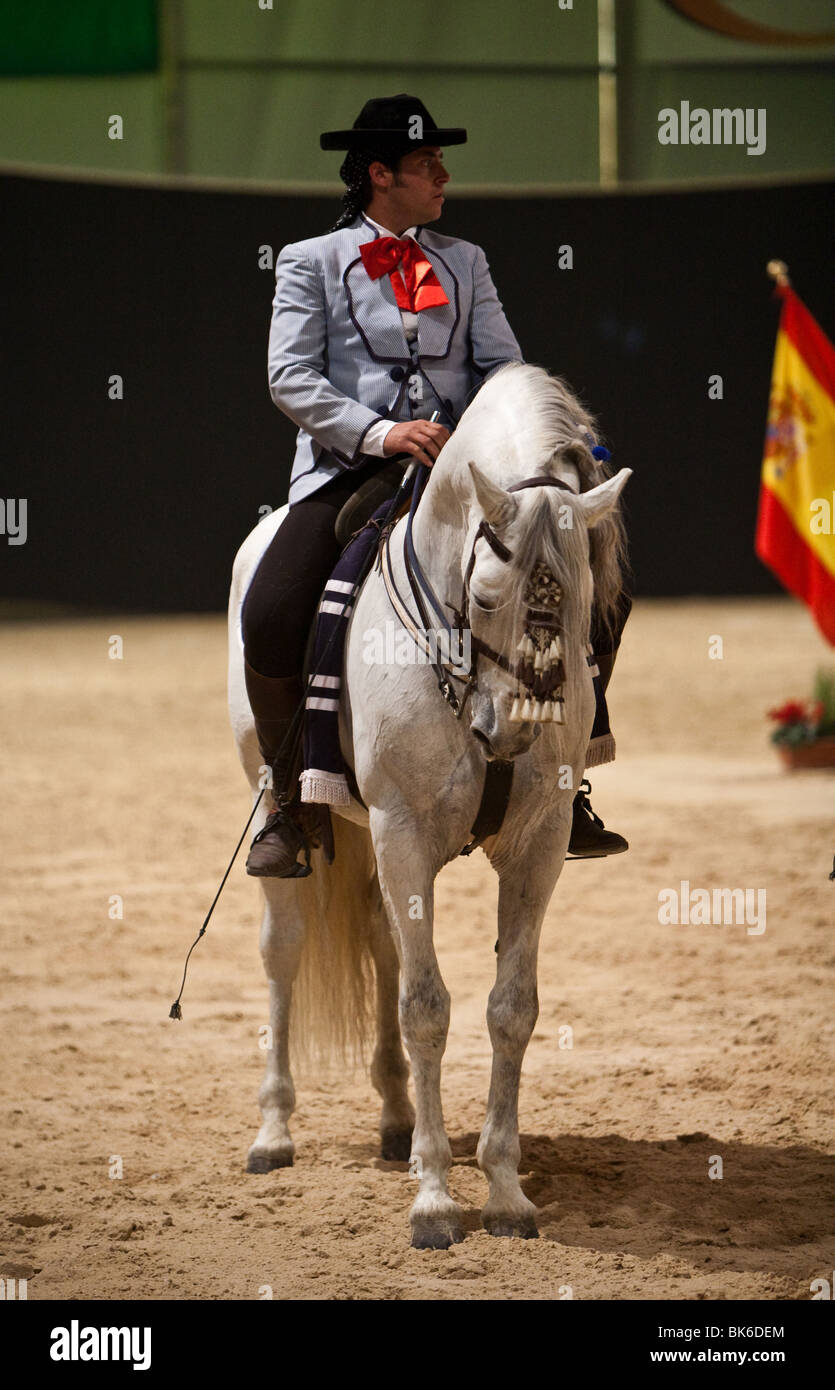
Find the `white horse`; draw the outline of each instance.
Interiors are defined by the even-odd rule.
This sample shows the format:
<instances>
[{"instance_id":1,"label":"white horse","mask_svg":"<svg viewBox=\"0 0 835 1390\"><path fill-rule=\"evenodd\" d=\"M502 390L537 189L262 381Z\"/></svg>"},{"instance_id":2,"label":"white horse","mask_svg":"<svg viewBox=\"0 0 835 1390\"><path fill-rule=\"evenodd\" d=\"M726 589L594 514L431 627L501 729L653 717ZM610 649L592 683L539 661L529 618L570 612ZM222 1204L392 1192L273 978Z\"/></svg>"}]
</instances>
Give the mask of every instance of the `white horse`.
<instances>
[{"instance_id":1,"label":"white horse","mask_svg":"<svg viewBox=\"0 0 835 1390\"><path fill-rule=\"evenodd\" d=\"M294 984L293 1040L343 1052L360 1050L377 1023L370 1078L382 1098L382 1156L409 1161L420 1185L410 1214L413 1246L440 1249L462 1239L461 1213L446 1184L452 1157L442 1114L440 1079L451 1005L433 947L433 888L436 875L467 845L481 797L487 759L514 760L512 791L504 822L482 846L499 877L497 973L486 1007L494 1060L486 1116L476 1155L490 1186L482 1223L492 1235L536 1236L535 1210L519 1184L518 1090L523 1057L538 1014L537 955L541 923L567 853L574 791L582 777L595 707L587 644L593 591L603 613L611 613L620 588L623 534L617 499L631 470L614 475L589 452L595 422L561 380L530 364L509 363L486 381L432 467L414 522L414 549L434 594L455 609L464 586L471 638L504 658L505 666L482 658L461 718L443 701L432 665L368 662L369 637L393 623L404 640L380 569L372 569L358 597L348 629L339 717L341 745L365 804L334 807L335 862L329 867L318 851L309 878L259 880L266 898L260 945L270 988L271 1047L259 1096L263 1123L247 1158L250 1172L292 1164L294 1148L287 1123L296 1101L290 1067L290 1015ZM524 719L513 709L515 652L525 649L525 613L532 568L557 580L564 675L564 722ZM235 562L229 609L231 720L251 789L257 794L264 773L244 684L240 608L258 562L286 513L286 507L263 520L245 541ZM391 534L392 575L401 595L412 600L404 560L405 519ZM410 1104L404 1042L411 1062L416 1108ZM252 826L257 831L267 814L265 806Z\"/></svg>"}]
</instances>

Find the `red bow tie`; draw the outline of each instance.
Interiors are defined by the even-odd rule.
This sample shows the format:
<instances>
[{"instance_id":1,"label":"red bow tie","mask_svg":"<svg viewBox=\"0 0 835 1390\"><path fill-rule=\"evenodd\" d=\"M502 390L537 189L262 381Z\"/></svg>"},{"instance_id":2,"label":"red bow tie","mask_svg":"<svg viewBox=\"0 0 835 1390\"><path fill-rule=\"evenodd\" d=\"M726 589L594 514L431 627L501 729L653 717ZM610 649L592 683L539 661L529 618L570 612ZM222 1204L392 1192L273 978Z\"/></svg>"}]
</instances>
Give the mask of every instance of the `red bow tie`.
<instances>
[{"instance_id":1,"label":"red bow tie","mask_svg":"<svg viewBox=\"0 0 835 1390\"><path fill-rule=\"evenodd\" d=\"M400 238L385 236L359 246L365 268L371 279L376 280L389 273L397 304L400 309L416 312L429 307L448 304L449 300L422 248L411 237ZM402 259L403 276L398 273L397 266Z\"/></svg>"}]
</instances>

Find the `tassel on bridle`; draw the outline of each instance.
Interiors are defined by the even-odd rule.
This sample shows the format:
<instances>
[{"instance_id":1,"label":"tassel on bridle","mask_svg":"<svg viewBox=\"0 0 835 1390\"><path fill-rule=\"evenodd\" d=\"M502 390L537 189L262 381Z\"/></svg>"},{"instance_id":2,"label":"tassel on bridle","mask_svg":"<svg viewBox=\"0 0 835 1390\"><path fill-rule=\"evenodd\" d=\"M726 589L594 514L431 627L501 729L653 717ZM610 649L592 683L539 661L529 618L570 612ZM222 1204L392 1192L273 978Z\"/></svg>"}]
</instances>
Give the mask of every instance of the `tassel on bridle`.
<instances>
[{"instance_id":1,"label":"tassel on bridle","mask_svg":"<svg viewBox=\"0 0 835 1390\"><path fill-rule=\"evenodd\" d=\"M517 647L520 660L516 668L517 683L509 716L511 722L565 723L563 686L565 674L562 658L562 629L558 612L562 594L558 581L544 562L540 561L533 568L524 595L527 608L524 633Z\"/></svg>"},{"instance_id":2,"label":"tassel on bridle","mask_svg":"<svg viewBox=\"0 0 835 1390\"><path fill-rule=\"evenodd\" d=\"M564 722L564 694L565 672L562 649L562 628L558 611L562 595L558 581L544 562L535 564L523 597L527 607L524 635L512 662L473 634L471 638L472 665L468 676L463 676L441 660L433 660L440 691L460 719L469 696L477 687L478 658L485 657L515 678L516 686L509 717L512 722ZM512 553L498 538L486 519L482 519L475 534L463 580L460 606L448 603L454 618L454 627L445 618L443 606L423 573L414 550L412 527L414 513L428 470L424 467L413 497L404 539L404 562L411 588L425 627L429 624L426 598L451 638L457 631L460 647L465 627L469 628L470 581L475 563L475 546L482 537L504 564L512 560ZM395 611L420 647L419 627L406 608L392 574L388 535L383 534L381 548L384 581ZM549 475L536 475L509 486L508 493L543 486L562 488L572 494L575 490L567 482ZM451 681L463 681L464 690L460 700L452 688Z\"/></svg>"}]
</instances>

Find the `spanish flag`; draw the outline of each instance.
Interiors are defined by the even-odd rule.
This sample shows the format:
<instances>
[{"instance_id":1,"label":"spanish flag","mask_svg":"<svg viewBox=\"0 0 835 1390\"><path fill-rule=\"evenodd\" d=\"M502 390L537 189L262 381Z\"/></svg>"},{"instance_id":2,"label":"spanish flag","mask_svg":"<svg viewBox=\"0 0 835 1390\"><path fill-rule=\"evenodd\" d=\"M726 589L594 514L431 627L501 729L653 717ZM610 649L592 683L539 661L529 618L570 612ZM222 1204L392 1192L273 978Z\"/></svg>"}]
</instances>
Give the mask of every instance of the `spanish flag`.
<instances>
[{"instance_id":1,"label":"spanish flag","mask_svg":"<svg viewBox=\"0 0 835 1390\"><path fill-rule=\"evenodd\" d=\"M782 304L772 375L755 544L756 553L787 589L806 603L825 638L835 646L835 348L786 281L775 287Z\"/></svg>"}]
</instances>

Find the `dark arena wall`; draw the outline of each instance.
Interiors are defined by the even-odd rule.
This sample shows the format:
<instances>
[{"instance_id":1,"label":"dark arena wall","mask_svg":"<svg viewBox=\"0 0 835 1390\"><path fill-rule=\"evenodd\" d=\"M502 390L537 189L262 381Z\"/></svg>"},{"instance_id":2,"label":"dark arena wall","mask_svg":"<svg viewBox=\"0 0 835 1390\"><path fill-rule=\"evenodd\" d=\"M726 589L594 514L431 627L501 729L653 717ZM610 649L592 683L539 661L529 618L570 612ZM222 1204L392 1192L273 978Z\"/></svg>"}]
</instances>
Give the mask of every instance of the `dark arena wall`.
<instances>
[{"instance_id":1,"label":"dark arena wall","mask_svg":"<svg viewBox=\"0 0 835 1390\"><path fill-rule=\"evenodd\" d=\"M275 270L258 266L262 247L272 247L272 261L285 243L326 232L339 213L338 199L102 184L12 176L3 179L6 284L2 496L28 499L27 544L7 547L3 596L120 611L218 610L225 606L234 552L265 506L286 500L295 429L271 404L265 364ZM759 474L778 310L764 266L772 256L786 260L795 288L830 338L835 336L835 288L831 273L832 182L736 189L502 198L450 198L436 230L482 244L508 317L527 360L562 374L597 416L616 465L635 470L624 500L638 595L736 595L780 592L752 551ZM114 374L123 378L124 399L109 400L108 383ZM709 378L722 377L722 399L709 399ZM559 268L563 247L571 247L574 268Z\"/></svg>"}]
</instances>

